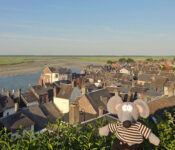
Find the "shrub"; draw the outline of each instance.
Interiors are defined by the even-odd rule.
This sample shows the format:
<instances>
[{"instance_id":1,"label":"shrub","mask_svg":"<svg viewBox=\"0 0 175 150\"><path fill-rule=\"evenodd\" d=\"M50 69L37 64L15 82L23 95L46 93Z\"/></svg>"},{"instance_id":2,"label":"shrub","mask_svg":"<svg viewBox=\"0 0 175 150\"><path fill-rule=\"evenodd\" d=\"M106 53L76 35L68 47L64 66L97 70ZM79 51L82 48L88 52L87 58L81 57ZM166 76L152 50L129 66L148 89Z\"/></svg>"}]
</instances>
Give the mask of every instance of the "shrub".
<instances>
[{"instance_id":1,"label":"shrub","mask_svg":"<svg viewBox=\"0 0 175 150\"><path fill-rule=\"evenodd\" d=\"M7 127L0 131L0 149L5 150L13 150L11 149L20 150L22 149L27 150L35 149L50 150L56 149L65 150L110 150L112 145L115 138L115 134L110 134L106 137L101 137L98 133L98 128L104 126L109 122L106 120L102 120L104 121L97 120L95 124L90 123L82 126L78 125L75 127L62 122L61 120L57 120L57 124L48 125L48 130L38 135L27 130L25 136L22 129L19 130L19 135L18 139L14 137L11 137L11 133L7 133ZM173 150L175 147L175 116L174 111L170 112L165 111L165 116L163 119L159 117L158 120L158 124L154 124L153 122L148 119L143 120L144 124L151 128L154 133L160 138L160 144L157 148L154 145L150 144L148 140L144 140L142 144L143 149L148 150ZM54 132L50 132L53 130L54 128Z\"/></svg>"}]
</instances>

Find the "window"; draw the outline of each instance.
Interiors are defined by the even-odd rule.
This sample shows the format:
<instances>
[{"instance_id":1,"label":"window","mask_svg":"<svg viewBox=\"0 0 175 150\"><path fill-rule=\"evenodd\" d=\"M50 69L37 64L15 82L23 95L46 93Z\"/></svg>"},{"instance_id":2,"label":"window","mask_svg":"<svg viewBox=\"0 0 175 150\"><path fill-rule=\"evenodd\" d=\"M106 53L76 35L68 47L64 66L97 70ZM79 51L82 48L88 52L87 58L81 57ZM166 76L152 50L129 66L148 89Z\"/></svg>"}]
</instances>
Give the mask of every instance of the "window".
<instances>
[{"instance_id":1,"label":"window","mask_svg":"<svg viewBox=\"0 0 175 150\"><path fill-rule=\"evenodd\" d=\"M147 97L147 102L150 102L151 100L151 98L149 97Z\"/></svg>"},{"instance_id":2,"label":"window","mask_svg":"<svg viewBox=\"0 0 175 150\"><path fill-rule=\"evenodd\" d=\"M55 78L58 78L58 74L55 74Z\"/></svg>"}]
</instances>

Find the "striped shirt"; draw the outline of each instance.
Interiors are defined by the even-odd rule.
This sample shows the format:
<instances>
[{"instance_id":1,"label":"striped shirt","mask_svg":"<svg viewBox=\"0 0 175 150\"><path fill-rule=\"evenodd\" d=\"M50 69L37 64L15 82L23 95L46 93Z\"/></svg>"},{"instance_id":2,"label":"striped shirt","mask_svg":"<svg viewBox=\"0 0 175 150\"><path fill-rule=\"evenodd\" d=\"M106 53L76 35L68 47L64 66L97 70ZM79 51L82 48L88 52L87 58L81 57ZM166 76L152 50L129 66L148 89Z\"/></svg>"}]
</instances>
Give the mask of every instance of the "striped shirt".
<instances>
[{"instance_id":1,"label":"striped shirt","mask_svg":"<svg viewBox=\"0 0 175 150\"><path fill-rule=\"evenodd\" d=\"M146 140L148 138L151 132L151 130L141 123L139 122L134 123L136 124L131 125L131 127L127 128L123 127L123 124L120 122L116 122L118 123L110 124L109 123L108 127L111 133L112 132L116 132L116 137L120 140L127 143L134 144L139 144L143 142L143 136Z\"/></svg>"}]
</instances>

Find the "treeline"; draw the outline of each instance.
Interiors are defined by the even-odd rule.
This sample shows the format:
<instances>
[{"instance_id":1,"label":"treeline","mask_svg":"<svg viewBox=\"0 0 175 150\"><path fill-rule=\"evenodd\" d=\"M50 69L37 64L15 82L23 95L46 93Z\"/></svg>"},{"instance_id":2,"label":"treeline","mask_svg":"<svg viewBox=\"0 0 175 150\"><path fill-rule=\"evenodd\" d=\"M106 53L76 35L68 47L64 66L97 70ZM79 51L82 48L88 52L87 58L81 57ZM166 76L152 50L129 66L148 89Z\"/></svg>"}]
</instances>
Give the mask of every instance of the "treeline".
<instances>
[{"instance_id":1,"label":"treeline","mask_svg":"<svg viewBox=\"0 0 175 150\"><path fill-rule=\"evenodd\" d=\"M74 127L65 123L60 120L57 120L57 123L48 125L48 129L51 131L46 131L38 135L34 133L27 131L25 135L23 133L22 127L19 131L19 139L11 137L11 133L8 133L6 128L0 131L0 150L30 150L36 149L49 150L57 149L62 150L110 150L112 145L115 138L115 134L110 134L106 137L101 137L98 132L98 128L103 126L108 123L107 119L102 121L98 120L93 124L90 123L86 125L82 126L78 125L77 127ZM144 124L151 128L154 133L160 138L160 144L157 148L151 144L146 140L142 143L142 147L146 150L173 150L175 147L175 116L174 111L170 112L166 112L163 119L159 118L157 125L148 119L143 120Z\"/></svg>"},{"instance_id":2,"label":"treeline","mask_svg":"<svg viewBox=\"0 0 175 150\"><path fill-rule=\"evenodd\" d=\"M118 62L123 62L128 63L135 62L135 60L131 58L123 58L125 57L121 58L117 60L107 60L107 62L105 63L110 64L116 64ZM151 57L149 58L144 59L141 61L152 62L165 62L168 60L164 58L156 59L155 59ZM175 58L174 58L169 61L172 61L172 63L175 63Z\"/></svg>"},{"instance_id":3,"label":"treeline","mask_svg":"<svg viewBox=\"0 0 175 150\"><path fill-rule=\"evenodd\" d=\"M107 64L114 64L118 62L124 62L128 63L135 62L134 59L130 58L121 58L117 61L107 60Z\"/></svg>"}]
</instances>

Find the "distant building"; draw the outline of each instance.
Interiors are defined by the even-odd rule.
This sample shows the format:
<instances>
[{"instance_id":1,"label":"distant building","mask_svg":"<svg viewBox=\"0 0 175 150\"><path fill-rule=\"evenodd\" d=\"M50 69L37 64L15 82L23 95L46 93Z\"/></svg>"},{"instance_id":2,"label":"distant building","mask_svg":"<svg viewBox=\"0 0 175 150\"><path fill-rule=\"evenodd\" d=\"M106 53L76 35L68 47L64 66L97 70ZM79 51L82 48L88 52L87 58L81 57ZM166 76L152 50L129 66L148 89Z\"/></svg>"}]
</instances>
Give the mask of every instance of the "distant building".
<instances>
[{"instance_id":1,"label":"distant building","mask_svg":"<svg viewBox=\"0 0 175 150\"><path fill-rule=\"evenodd\" d=\"M40 82L47 83L52 83L56 81L65 80L70 80L71 82L72 78L72 73L71 69L63 68L50 67L46 67L43 71L40 78Z\"/></svg>"},{"instance_id":2,"label":"distant building","mask_svg":"<svg viewBox=\"0 0 175 150\"><path fill-rule=\"evenodd\" d=\"M121 73L122 73L130 75L131 73L131 71L125 68L123 68L118 71Z\"/></svg>"}]
</instances>

